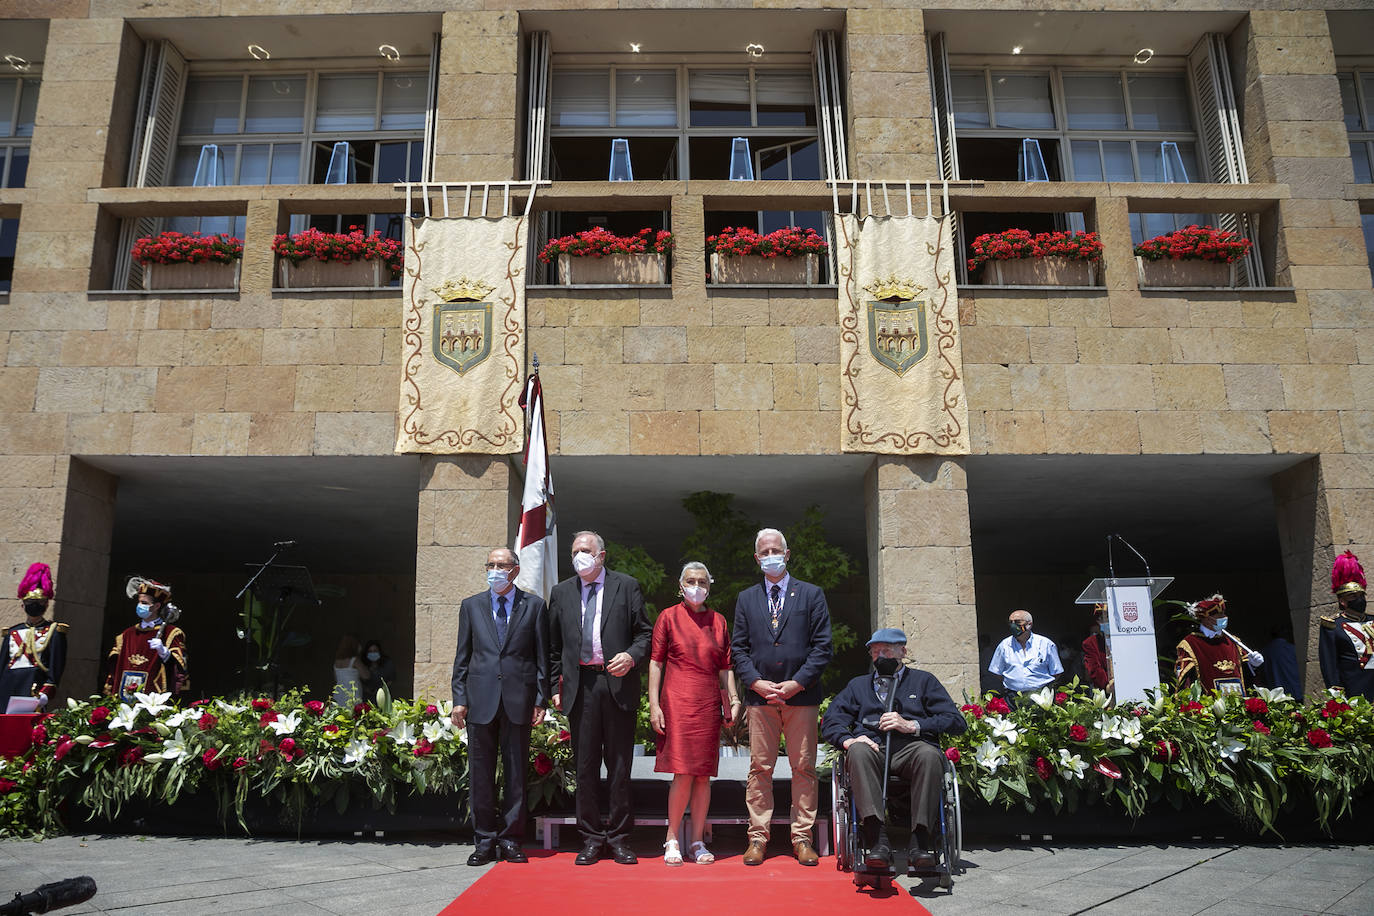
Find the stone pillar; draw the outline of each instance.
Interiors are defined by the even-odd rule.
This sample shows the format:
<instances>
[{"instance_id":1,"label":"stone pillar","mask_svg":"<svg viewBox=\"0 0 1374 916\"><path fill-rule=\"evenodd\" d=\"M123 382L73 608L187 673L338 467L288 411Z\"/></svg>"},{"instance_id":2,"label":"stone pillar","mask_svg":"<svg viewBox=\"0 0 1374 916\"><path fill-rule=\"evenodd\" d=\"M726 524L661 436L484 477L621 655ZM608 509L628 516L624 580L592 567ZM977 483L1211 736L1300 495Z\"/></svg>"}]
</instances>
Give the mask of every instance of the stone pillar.
<instances>
[{"instance_id":1,"label":"stone pillar","mask_svg":"<svg viewBox=\"0 0 1374 916\"><path fill-rule=\"evenodd\" d=\"M509 512L512 480L509 461L505 456L467 456L426 456L422 457L418 511L414 638L414 698L449 699L453 656L456 644L459 605L463 599L486 588L483 565L491 548L511 545L513 538ZM400 626L395 637L402 638L406 627ZM397 646L396 656L403 657L403 646Z\"/></svg>"},{"instance_id":2,"label":"stone pillar","mask_svg":"<svg viewBox=\"0 0 1374 916\"><path fill-rule=\"evenodd\" d=\"M509 181L516 176L517 138L517 118L526 108L519 102L518 67L520 40L519 14L513 10L493 12L469 11L446 12L443 17L436 116L434 178L440 181Z\"/></svg>"},{"instance_id":3,"label":"stone pillar","mask_svg":"<svg viewBox=\"0 0 1374 916\"><path fill-rule=\"evenodd\" d=\"M907 457L877 457L865 478L872 627L899 626L907 632L911 662L935 674L958 703L965 692L976 696L979 684L976 616L966 470L962 459L933 456Z\"/></svg>"},{"instance_id":4,"label":"stone pillar","mask_svg":"<svg viewBox=\"0 0 1374 916\"><path fill-rule=\"evenodd\" d=\"M940 174L931 115L931 90L927 60L923 14L919 9L850 9L846 13L845 54L848 68L850 174L860 179L932 178Z\"/></svg>"},{"instance_id":5,"label":"stone pillar","mask_svg":"<svg viewBox=\"0 0 1374 916\"><path fill-rule=\"evenodd\" d=\"M108 585L110 553L114 521L117 477L78 459L57 459L67 462L65 481L66 488L59 563L53 564L56 588L55 619L69 624L67 659L59 697L85 697L100 690L106 646L102 644L102 630Z\"/></svg>"},{"instance_id":6,"label":"stone pillar","mask_svg":"<svg viewBox=\"0 0 1374 916\"><path fill-rule=\"evenodd\" d=\"M1278 474L1271 479L1289 609L1301 676L1309 694L1324 688L1318 660L1319 616L1336 614L1336 603L1330 588L1330 573L1335 554L1332 519L1321 459L1313 458Z\"/></svg>"}]
</instances>

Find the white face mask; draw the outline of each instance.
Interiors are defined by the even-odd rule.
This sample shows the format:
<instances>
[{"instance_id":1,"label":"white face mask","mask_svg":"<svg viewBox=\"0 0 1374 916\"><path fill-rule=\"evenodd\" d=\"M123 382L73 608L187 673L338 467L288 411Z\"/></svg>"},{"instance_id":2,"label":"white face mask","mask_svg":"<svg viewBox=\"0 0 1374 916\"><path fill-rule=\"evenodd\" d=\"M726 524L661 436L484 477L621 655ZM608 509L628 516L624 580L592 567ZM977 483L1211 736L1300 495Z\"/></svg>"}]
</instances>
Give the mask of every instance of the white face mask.
<instances>
[{"instance_id":1,"label":"white face mask","mask_svg":"<svg viewBox=\"0 0 1374 916\"><path fill-rule=\"evenodd\" d=\"M368 660L374 662L379 661L381 656L379 652L373 651L368 652L366 656Z\"/></svg>"},{"instance_id":2,"label":"white face mask","mask_svg":"<svg viewBox=\"0 0 1374 916\"><path fill-rule=\"evenodd\" d=\"M494 590L502 590L509 584L510 578L510 571L502 569L486 570L487 580L490 588Z\"/></svg>"},{"instance_id":3,"label":"white face mask","mask_svg":"<svg viewBox=\"0 0 1374 916\"><path fill-rule=\"evenodd\" d=\"M690 604L694 606L699 606L703 604L708 592L706 588L698 586L685 586L683 589L683 598Z\"/></svg>"},{"instance_id":4,"label":"white face mask","mask_svg":"<svg viewBox=\"0 0 1374 916\"><path fill-rule=\"evenodd\" d=\"M573 565L577 573L581 574L589 571L597 566L595 555L585 552L579 552L573 555Z\"/></svg>"},{"instance_id":5,"label":"white face mask","mask_svg":"<svg viewBox=\"0 0 1374 916\"><path fill-rule=\"evenodd\" d=\"M777 575L783 572L786 568L786 559L784 555L780 554L771 554L760 559L759 564L764 573L770 575Z\"/></svg>"}]
</instances>

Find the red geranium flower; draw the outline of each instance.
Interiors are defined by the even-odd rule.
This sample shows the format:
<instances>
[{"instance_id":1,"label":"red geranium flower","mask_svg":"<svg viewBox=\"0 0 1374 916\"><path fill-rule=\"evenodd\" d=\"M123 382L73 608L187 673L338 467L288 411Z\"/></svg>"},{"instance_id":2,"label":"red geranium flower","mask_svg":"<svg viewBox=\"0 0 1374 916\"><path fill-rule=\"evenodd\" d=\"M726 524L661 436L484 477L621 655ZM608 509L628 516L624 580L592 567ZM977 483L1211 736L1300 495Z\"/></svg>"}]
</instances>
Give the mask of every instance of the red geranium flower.
<instances>
[{"instance_id":1,"label":"red geranium flower","mask_svg":"<svg viewBox=\"0 0 1374 916\"><path fill-rule=\"evenodd\" d=\"M1037 774L1042 781L1048 782L1054 774L1054 768L1050 761L1043 757L1038 757L1035 762L1034 766Z\"/></svg>"},{"instance_id":2,"label":"red geranium flower","mask_svg":"<svg viewBox=\"0 0 1374 916\"><path fill-rule=\"evenodd\" d=\"M316 700L310 700L303 704L306 711L313 715L317 716L322 715L324 708L324 702Z\"/></svg>"},{"instance_id":3,"label":"red geranium flower","mask_svg":"<svg viewBox=\"0 0 1374 916\"><path fill-rule=\"evenodd\" d=\"M221 765L221 761L217 759L220 750L216 748L207 748L201 756L204 766L209 770L213 771L219 769Z\"/></svg>"},{"instance_id":4,"label":"red geranium flower","mask_svg":"<svg viewBox=\"0 0 1374 916\"><path fill-rule=\"evenodd\" d=\"M1178 758L1178 747L1171 742L1163 740L1155 741L1154 748L1152 754L1154 760L1162 762L1171 762Z\"/></svg>"},{"instance_id":5,"label":"red geranium flower","mask_svg":"<svg viewBox=\"0 0 1374 916\"><path fill-rule=\"evenodd\" d=\"M1250 697L1245 700L1245 708L1248 714L1255 716L1265 715L1268 711L1267 703L1262 698L1256 697Z\"/></svg>"},{"instance_id":6,"label":"red geranium flower","mask_svg":"<svg viewBox=\"0 0 1374 916\"><path fill-rule=\"evenodd\" d=\"M1327 701L1322 710L1321 714L1323 718L1332 718L1338 716L1342 713L1351 709L1350 705L1342 701L1332 698Z\"/></svg>"},{"instance_id":7,"label":"red geranium flower","mask_svg":"<svg viewBox=\"0 0 1374 916\"><path fill-rule=\"evenodd\" d=\"M1100 758L1094 765L1094 769L1103 775L1113 779L1117 779L1121 778L1122 774L1121 770L1105 758Z\"/></svg>"},{"instance_id":8,"label":"red geranium flower","mask_svg":"<svg viewBox=\"0 0 1374 916\"><path fill-rule=\"evenodd\" d=\"M422 757L433 753L434 747L428 739L420 738L417 742L412 754L417 757Z\"/></svg>"},{"instance_id":9,"label":"red geranium flower","mask_svg":"<svg viewBox=\"0 0 1374 916\"><path fill-rule=\"evenodd\" d=\"M272 711L268 711L263 713L259 720L259 726L263 728L268 727L270 723L277 721L280 717L279 713Z\"/></svg>"},{"instance_id":10,"label":"red geranium flower","mask_svg":"<svg viewBox=\"0 0 1374 916\"><path fill-rule=\"evenodd\" d=\"M994 697L986 703L986 710L990 713L1005 715L1010 713L1010 707L1006 700L1000 697Z\"/></svg>"},{"instance_id":11,"label":"red geranium flower","mask_svg":"<svg viewBox=\"0 0 1374 916\"><path fill-rule=\"evenodd\" d=\"M106 706L99 706L92 710L88 719L90 725L98 727L107 721L111 717L111 712Z\"/></svg>"},{"instance_id":12,"label":"red geranium flower","mask_svg":"<svg viewBox=\"0 0 1374 916\"><path fill-rule=\"evenodd\" d=\"M200 731L207 731L213 728L217 725L219 720L211 713L207 711L197 720L197 725Z\"/></svg>"},{"instance_id":13,"label":"red geranium flower","mask_svg":"<svg viewBox=\"0 0 1374 916\"><path fill-rule=\"evenodd\" d=\"M261 712L272 709L272 701L264 698L260 698L252 701L252 708L256 711Z\"/></svg>"},{"instance_id":14,"label":"red geranium flower","mask_svg":"<svg viewBox=\"0 0 1374 916\"><path fill-rule=\"evenodd\" d=\"M41 724L33 727L31 734L32 743L36 745L42 745L46 743L47 739L47 729Z\"/></svg>"},{"instance_id":15,"label":"red geranium flower","mask_svg":"<svg viewBox=\"0 0 1374 916\"><path fill-rule=\"evenodd\" d=\"M1054 704L1062 706L1067 702L1068 696L1065 692L1056 692L1054 696Z\"/></svg>"},{"instance_id":16,"label":"red geranium flower","mask_svg":"<svg viewBox=\"0 0 1374 916\"><path fill-rule=\"evenodd\" d=\"M958 764L961 759L961 753L958 747L951 747L945 750L945 757L953 763Z\"/></svg>"},{"instance_id":17,"label":"red geranium flower","mask_svg":"<svg viewBox=\"0 0 1374 916\"><path fill-rule=\"evenodd\" d=\"M1271 735L1271 729L1262 722L1257 720L1252 723L1253 730L1262 734L1267 735Z\"/></svg>"},{"instance_id":18,"label":"red geranium flower","mask_svg":"<svg viewBox=\"0 0 1374 916\"><path fill-rule=\"evenodd\" d=\"M1088 735L1087 730L1082 724L1075 724L1070 726L1069 733L1070 738L1075 741L1080 742L1086 741Z\"/></svg>"},{"instance_id":19,"label":"red geranium flower","mask_svg":"<svg viewBox=\"0 0 1374 916\"><path fill-rule=\"evenodd\" d=\"M1322 729L1314 729L1307 732L1306 737L1310 745L1316 748L1329 748L1333 746L1333 742L1329 733Z\"/></svg>"},{"instance_id":20,"label":"red geranium flower","mask_svg":"<svg viewBox=\"0 0 1374 916\"><path fill-rule=\"evenodd\" d=\"M1204 710L1203 704L1196 701L1188 701L1180 707L1181 711L1186 714L1201 712Z\"/></svg>"},{"instance_id":21,"label":"red geranium flower","mask_svg":"<svg viewBox=\"0 0 1374 916\"><path fill-rule=\"evenodd\" d=\"M546 775L552 771L554 765L552 759L547 755L543 753L539 753L532 764L537 775L542 776Z\"/></svg>"},{"instance_id":22,"label":"red geranium flower","mask_svg":"<svg viewBox=\"0 0 1374 916\"><path fill-rule=\"evenodd\" d=\"M983 707L977 704L966 704L960 707L962 712L966 714L971 715L976 719L980 719L984 716L984 711Z\"/></svg>"}]
</instances>

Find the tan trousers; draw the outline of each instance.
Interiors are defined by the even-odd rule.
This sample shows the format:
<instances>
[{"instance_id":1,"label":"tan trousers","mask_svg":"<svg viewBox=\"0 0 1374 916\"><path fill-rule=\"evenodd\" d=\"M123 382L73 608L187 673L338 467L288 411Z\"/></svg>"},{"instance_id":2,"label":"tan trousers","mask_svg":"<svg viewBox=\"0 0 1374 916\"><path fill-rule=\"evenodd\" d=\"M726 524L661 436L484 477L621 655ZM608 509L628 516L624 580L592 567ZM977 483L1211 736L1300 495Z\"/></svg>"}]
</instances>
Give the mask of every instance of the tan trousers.
<instances>
[{"instance_id":1,"label":"tan trousers","mask_svg":"<svg viewBox=\"0 0 1374 916\"><path fill-rule=\"evenodd\" d=\"M750 820L748 839L767 841L774 807L773 774L779 751L779 735L785 736L790 769L792 795L790 841L794 844L802 840L813 843L812 830L817 814L818 795L815 769L818 737L818 706L763 705L748 707L751 761L746 788L745 798Z\"/></svg>"}]
</instances>

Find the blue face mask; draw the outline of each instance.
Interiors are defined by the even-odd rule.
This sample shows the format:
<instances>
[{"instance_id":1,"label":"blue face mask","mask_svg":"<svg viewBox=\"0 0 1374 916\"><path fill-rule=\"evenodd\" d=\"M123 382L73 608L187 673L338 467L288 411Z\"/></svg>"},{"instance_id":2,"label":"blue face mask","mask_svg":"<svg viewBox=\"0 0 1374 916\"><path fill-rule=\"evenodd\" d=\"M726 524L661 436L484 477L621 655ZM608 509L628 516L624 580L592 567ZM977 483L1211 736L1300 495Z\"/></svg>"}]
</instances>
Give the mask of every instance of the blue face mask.
<instances>
[{"instance_id":1,"label":"blue face mask","mask_svg":"<svg viewBox=\"0 0 1374 916\"><path fill-rule=\"evenodd\" d=\"M770 575L777 575L786 570L786 559L784 555L780 554L771 554L760 559L759 564L764 573Z\"/></svg>"},{"instance_id":2,"label":"blue face mask","mask_svg":"<svg viewBox=\"0 0 1374 916\"><path fill-rule=\"evenodd\" d=\"M150 605L145 605L141 603L136 603L136 613L139 618L143 620L149 619L153 613L153 607Z\"/></svg>"},{"instance_id":3,"label":"blue face mask","mask_svg":"<svg viewBox=\"0 0 1374 916\"><path fill-rule=\"evenodd\" d=\"M489 587L493 590L499 591L507 587L510 581L510 571L503 569L491 569L486 571L486 575Z\"/></svg>"},{"instance_id":4,"label":"blue face mask","mask_svg":"<svg viewBox=\"0 0 1374 916\"><path fill-rule=\"evenodd\" d=\"M1225 631L1228 625L1229 619L1228 617L1217 617L1214 623L1214 628L1219 632Z\"/></svg>"}]
</instances>

